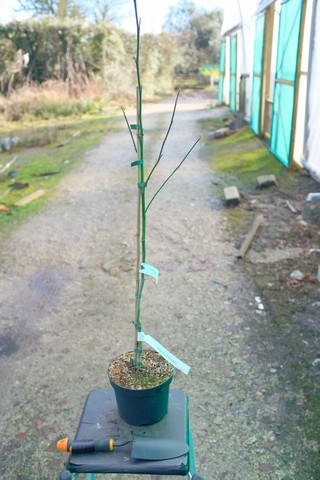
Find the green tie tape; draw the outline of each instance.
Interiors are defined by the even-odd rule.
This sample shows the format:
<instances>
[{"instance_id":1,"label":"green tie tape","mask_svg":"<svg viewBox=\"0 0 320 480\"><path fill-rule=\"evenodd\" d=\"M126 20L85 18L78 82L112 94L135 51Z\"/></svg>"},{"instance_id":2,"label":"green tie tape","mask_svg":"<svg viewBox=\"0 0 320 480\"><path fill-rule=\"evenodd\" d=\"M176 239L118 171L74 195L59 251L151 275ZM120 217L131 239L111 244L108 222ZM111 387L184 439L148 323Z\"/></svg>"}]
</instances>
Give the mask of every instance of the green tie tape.
<instances>
[{"instance_id":1,"label":"green tie tape","mask_svg":"<svg viewBox=\"0 0 320 480\"><path fill-rule=\"evenodd\" d=\"M137 185L139 189L143 189L144 188L147 186L147 182L140 182L142 183L138 183Z\"/></svg>"},{"instance_id":2,"label":"green tie tape","mask_svg":"<svg viewBox=\"0 0 320 480\"><path fill-rule=\"evenodd\" d=\"M135 161L131 163L131 167L137 166L141 166L145 163L144 162L143 160L138 160L136 161Z\"/></svg>"},{"instance_id":3,"label":"green tie tape","mask_svg":"<svg viewBox=\"0 0 320 480\"><path fill-rule=\"evenodd\" d=\"M145 263L142 263L141 266L140 273L151 276L151 277L155 278L156 282L158 285L159 273L158 269L152 266Z\"/></svg>"},{"instance_id":4,"label":"green tie tape","mask_svg":"<svg viewBox=\"0 0 320 480\"><path fill-rule=\"evenodd\" d=\"M143 130L143 129L142 125L136 124L131 124L130 126L132 130Z\"/></svg>"}]
</instances>

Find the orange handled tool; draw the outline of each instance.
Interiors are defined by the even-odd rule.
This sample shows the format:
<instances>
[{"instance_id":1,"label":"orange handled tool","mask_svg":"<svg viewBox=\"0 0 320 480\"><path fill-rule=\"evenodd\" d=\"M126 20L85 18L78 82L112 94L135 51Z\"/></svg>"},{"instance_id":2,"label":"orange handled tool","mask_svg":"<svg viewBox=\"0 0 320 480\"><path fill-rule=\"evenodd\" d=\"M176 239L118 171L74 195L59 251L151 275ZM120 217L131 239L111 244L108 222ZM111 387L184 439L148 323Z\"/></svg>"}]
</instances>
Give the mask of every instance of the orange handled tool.
<instances>
[{"instance_id":1,"label":"orange handled tool","mask_svg":"<svg viewBox=\"0 0 320 480\"><path fill-rule=\"evenodd\" d=\"M83 453L108 452L113 451L114 447L114 441L111 437L104 440L97 440L99 441L92 440L74 441L70 441L67 437L59 440L56 444L56 448L62 452Z\"/></svg>"},{"instance_id":2,"label":"orange handled tool","mask_svg":"<svg viewBox=\"0 0 320 480\"><path fill-rule=\"evenodd\" d=\"M135 434L133 439L120 443L114 443L113 439L108 437L102 440L95 440L91 439L85 440L77 440L71 441L67 438L63 438L56 443L57 449L63 452L69 452L73 454L81 454L101 452L112 452L115 448L124 446L132 442L131 456L132 458L145 460L161 460L175 458L187 454L189 451L189 445L185 442L173 439L155 438L144 435Z\"/></svg>"}]
</instances>

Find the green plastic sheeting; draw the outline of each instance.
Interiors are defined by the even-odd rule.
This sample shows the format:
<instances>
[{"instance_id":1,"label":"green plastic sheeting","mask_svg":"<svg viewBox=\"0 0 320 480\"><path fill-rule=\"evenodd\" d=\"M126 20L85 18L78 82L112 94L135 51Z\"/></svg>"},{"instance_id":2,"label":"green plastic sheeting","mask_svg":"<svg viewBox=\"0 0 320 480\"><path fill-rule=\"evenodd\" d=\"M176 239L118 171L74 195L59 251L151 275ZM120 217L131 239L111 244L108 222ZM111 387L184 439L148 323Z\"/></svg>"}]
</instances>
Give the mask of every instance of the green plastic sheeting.
<instances>
[{"instance_id":1,"label":"green plastic sheeting","mask_svg":"<svg viewBox=\"0 0 320 480\"><path fill-rule=\"evenodd\" d=\"M270 150L285 166L289 166L290 160L290 153L292 130L292 125L294 105L294 87L292 86L279 83L276 83L275 89L273 111L272 127L271 132Z\"/></svg>"},{"instance_id":2,"label":"green plastic sheeting","mask_svg":"<svg viewBox=\"0 0 320 480\"><path fill-rule=\"evenodd\" d=\"M219 76L218 97L218 104L222 105L223 101L223 89L224 85L225 69L225 61L226 47L226 43L224 40L221 44L220 51L220 59Z\"/></svg>"},{"instance_id":3,"label":"green plastic sheeting","mask_svg":"<svg viewBox=\"0 0 320 480\"><path fill-rule=\"evenodd\" d=\"M236 112L236 100L237 78L237 39L236 35L235 35L230 38L230 109L232 112Z\"/></svg>"},{"instance_id":4,"label":"green plastic sheeting","mask_svg":"<svg viewBox=\"0 0 320 480\"><path fill-rule=\"evenodd\" d=\"M260 135L260 121L261 99L261 92L263 69L263 58L264 36L265 18L265 14L263 14L257 18L256 23L256 28L254 48L254 56L252 93L251 114L250 126L256 135Z\"/></svg>"},{"instance_id":5,"label":"green plastic sheeting","mask_svg":"<svg viewBox=\"0 0 320 480\"><path fill-rule=\"evenodd\" d=\"M303 0L282 0L280 15L280 20L278 42L278 48L273 110L271 130L270 151L275 155L278 160L286 166L289 166L291 150L293 121L295 92L299 46Z\"/></svg>"}]
</instances>

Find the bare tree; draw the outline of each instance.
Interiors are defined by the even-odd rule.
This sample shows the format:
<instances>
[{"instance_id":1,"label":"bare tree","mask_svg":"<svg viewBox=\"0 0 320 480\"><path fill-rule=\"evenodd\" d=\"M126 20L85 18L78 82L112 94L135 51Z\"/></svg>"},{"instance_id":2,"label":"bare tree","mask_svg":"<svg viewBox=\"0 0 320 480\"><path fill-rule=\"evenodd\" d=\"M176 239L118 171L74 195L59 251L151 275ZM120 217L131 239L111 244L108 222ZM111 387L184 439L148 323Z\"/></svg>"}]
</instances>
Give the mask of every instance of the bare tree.
<instances>
[{"instance_id":1,"label":"bare tree","mask_svg":"<svg viewBox=\"0 0 320 480\"><path fill-rule=\"evenodd\" d=\"M26 12L32 16L55 16L59 18L76 17L83 17L85 14L84 6L82 1L78 2L77 0L18 0L18 6L17 10Z\"/></svg>"},{"instance_id":2,"label":"bare tree","mask_svg":"<svg viewBox=\"0 0 320 480\"><path fill-rule=\"evenodd\" d=\"M111 21L118 20L122 15L122 7L128 4L128 0L93 0L91 3L91 11L93 11L94 19L97 23L101 21L107 21L105 20Z\"/></svg>"},{"instance_id":3,"label":"bare tree","mask_svg":"<svg viewBox=\"0 0 320 480\"><path fill-rule=\"evenodd\" d=\"M166 16L165 23L162 29L167 32L179 34L187 30L190 26L193 17L196 11L196 6L192 0L181 0L175 5L170 7L168 12Z\"/></svg>"},{"instance_id":4,"label":"bare tree","mask_svg":"<svg viewBox=\"0 0 320 480\"><path fill-rule=\"evenodd\" d=\"M18 10L22 10L33 16L46 16L44 15L54 16L61 18L73 17L74 18L87 18L96 22L107 21L105 20L111 21L118 18L121 8L130 0L18 0L19 5Z\"/></svg>"}]
</instances>

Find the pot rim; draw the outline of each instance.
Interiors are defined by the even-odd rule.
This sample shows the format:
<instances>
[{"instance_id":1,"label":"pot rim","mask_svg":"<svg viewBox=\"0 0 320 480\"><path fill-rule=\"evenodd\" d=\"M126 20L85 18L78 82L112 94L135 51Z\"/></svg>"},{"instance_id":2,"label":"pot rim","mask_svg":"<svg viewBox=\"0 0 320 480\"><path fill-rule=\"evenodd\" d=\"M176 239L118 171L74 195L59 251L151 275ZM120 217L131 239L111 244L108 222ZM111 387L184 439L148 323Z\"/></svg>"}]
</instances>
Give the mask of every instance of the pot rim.
<instances>
[{"instance_id":1,"label":"pot rim","mask_svg":"<svg viewBox=\"0 0 320 480\"><path fill-rule=\"evenodd\" d=\"M134 352L131 350L118 355L112 359L113 360L109 363L108 370L108 375L110 383L124 390L131 391L145 391L155 389L161 387L167 383L171 383L172 380L175 372L174 366L167 360L158 352L154 350L150 349L145 349L144 352L151 352L157 355L168 364L171 368L171 374L166 377L165 380L163 380L159 383L150 387L140 388L129 388L118 383L112 377L110 374L110 367L114 361L126 355L130 354L134 355Z\"/></svg>"}]
</instances>

